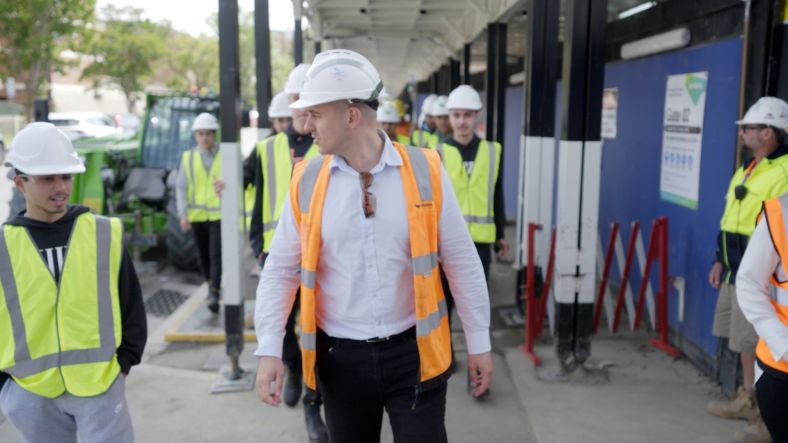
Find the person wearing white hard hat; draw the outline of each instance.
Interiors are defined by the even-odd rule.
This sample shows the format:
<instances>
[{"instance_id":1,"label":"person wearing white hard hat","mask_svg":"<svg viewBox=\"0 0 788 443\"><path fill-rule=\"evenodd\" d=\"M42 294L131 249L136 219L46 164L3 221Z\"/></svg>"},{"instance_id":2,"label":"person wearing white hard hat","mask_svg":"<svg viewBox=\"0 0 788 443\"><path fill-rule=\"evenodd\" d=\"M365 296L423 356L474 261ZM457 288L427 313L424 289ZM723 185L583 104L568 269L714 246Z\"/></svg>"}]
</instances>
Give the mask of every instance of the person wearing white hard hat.
<instances>
[{"instance_id":1,"label":"person wearing white hard hat","mask_svg":"<svg viewBox=\"0 0 788 443\"><path fill-rule=\"evenodd\" d=\"M272 125L272 129L274 134L286 131L292 120L292 112L289 106L288 94L284 91L281 91L274 96L268 108L268 115Z\"/></svg>"},{"instance_id":2,"label":"person wearing white hard hat","mask_svg":"<svg viewBox=\"0 0 788 443\"><path fill-rule=\"evenodd\" d=\"M448 100L448 96L442 94L433 101L431 109L435 125L435 131L433 135L432 144L428 147L435 148L438 143L443 141L452 136L452 130L449 118L449 111L447 107Z\"/></svg>"},{"instance_id":3,"label":"person wearing white hard hat","mask_svg":"<svg viewBox=\"0 0 788 443\"><path fill-rule=\"evenodd\" d=\"M735 172L728 187L724 212L720 224L720 231L717 237L717 247L716 257L708 276L709 283L719 290L712 331L715 336L728 338L728 348L741 356L743 385L732 400L712 401L707 404L707 410L712 414L726 418L743 418L755 420L755 427L742 432L758 433L760 427L762 436L765 432L761 421L757 420L758 414L754 399L754 353L758 338L753 326L746 320L736 299L736 278L739 265L753 231L764 200L778 197L788 190L788 150L784 128L788 123L788 103L774 97L762 97L749 109L741 120L737 121L739 138L749 158Z\"/></svg>"},{"instance_id":4,"label":"person wearing white hard hat","mask_svg":"<svg viewBox=\"0 0 788 443\"><path fill-rule=\"evenodd\" d=\"M181 228L185 232L192 231L199 254L202 274L209 286L208 302L207 306L211 313L217 314L220 308L222 267L221 260L221 206L220 197L225 185L221 178L221 158L216 138L219 127L216 117L209 113L204 112L197 115L192 125L192 131L198 146L183 152L178 173L176 191L177 205Z\"/></svg>"},{"instance_id":5,"label":"person wearing white hard hat","mask_svg":"<svg viewBox=\"0 0 788 443\"><path fill-rule=\"evenodd\" d=\"M376 68L361 54L340 48L318 54L309 70L299 99L290 106L308 112L307 129L313 133L322 156L297 165L257 291L255 329L258 339L257 391L262 401L272 405L280 404L284 370L281 359L282 329L293 302L295 289L301 285L301 339L304 382L311 387L321 387L331 442L379 442L383 409L388 413L395 441L422 442L445 442L446 381L450 362L450 334L438 269L439 259L453 287L466 338L475 396L489 388L492 375L489 328L489 300L484 274L437 152L393 143L384 131L377 129L376 112L382 82Z\"/></svg>"},{"instance_id":6,"label":"person wearing white hard hat","mask_svg":"<svg viewBox=\"0 0 788 443\"><path fill-rule=\"evenodd\" d=\"M435 130L435 122L432 113L432 105L438 96L434 94L429 94L422 103L420 116L419 117L419 128L413 131L411 135L411 145L421 147L425 147L434 146L436 142L436 138L433 134Z\"/></svg>"},{"instance_id":7,"label":"person wearing white hard hat","mask_svg":"<svg viewBox=\"0 0 788 443\"><path fill-rule=\"evenodd\" d=\"M85 172L85 167L65 134L49 123L38 122L27 125L13 140L6 162L14 171L14 183L24 196L26 209L0 227L0 346L0 409L24 441L98 441L133 442L134 434L125 394L125 379L132 367L140 362L147 338L146 316L140 285L130 256L124 245L122 220L92 214L87 207L68 204L73 189L74 175Z\"/></svg>"},{"instance_id":8,"label":"person wearing white hard hat","mask_svg":"<svg viewBox=\"0 0 788 443\"><path fill-rule=\"evenodd\" d=\"M377 110L377 120L379 128L383 130L391 140L395 140L405 145L409 144L410 138L407 136L399 134L396 131L401 121L399 112L393 103L386 101L381 103Z\"/></svg>"},{"instance_id":9,"label":"person wearing white hard hat","mask_svg":"<svg viewBox=\"0 0 788 443\"><path fill-rule=\"evenodd\" d=\"M287 195L294 164L319 156L319 151L309 131L305 129L307 117L306 111L299 109L291 109L288 105L288 112L293 116L285 130L258 142L253 152L259 160L255 162L255 186L257 190L255 198L249 235L251 248L260 265L264 265ZM298 310L300 295L297 291L295 302L286 322L282 358L287 369L287 379L284 387L283 400L288 407L295 407L302 396L302 366L300 346L295 331L296 317ZM324 442L328 440L328 433L320 413L322 398L317 390L306 388L303 397L303 405L307 432L311 441ZM288 104L298 100L310 65L301 63L290 72L284 91Z\"/></svg>"}]
</instances>

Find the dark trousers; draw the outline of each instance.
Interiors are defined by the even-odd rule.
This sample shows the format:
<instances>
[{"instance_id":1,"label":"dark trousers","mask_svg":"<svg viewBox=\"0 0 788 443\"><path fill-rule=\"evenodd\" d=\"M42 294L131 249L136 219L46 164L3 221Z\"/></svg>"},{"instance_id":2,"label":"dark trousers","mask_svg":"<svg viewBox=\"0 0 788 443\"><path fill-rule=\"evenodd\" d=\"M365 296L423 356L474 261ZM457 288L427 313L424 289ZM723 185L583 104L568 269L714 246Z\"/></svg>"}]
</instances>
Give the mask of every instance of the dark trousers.
<instances>
[{"instance_id":1,"label":"dark trousers","mask_svg":"<svg viewBox=\"0 0 788 443\"><path fill-rule=\"evenodd\" d=\"M487 243L474 243L482 263L486 282L489 282L489 273L492 257L491 248L491 244ZM454 300L446 276L441 268L441 280L444 294L446 298L449 315L449 320L451 323L451 314L454 308Z\"/></svg>"},{"instance_id":2,"label":"dark trousers","mask_svg":"<svg viewBox=\"0 0 788 443\"><path fill-rule=\"evenodd\" d=\"M761 416L774 442L788 442L788 379L777 378L765 371L758 380L756 384L755 390L757 401Z\"/></svg>"},{"instance_id":3,"label":"dark trousers","mask_svg":"<svg viewBox=\"0 0 788 443\"><path fill-rule=\"evenodd\" d=\"M193 236L197 247L200 258L201 270L206 280L212 289L220 290L221 284L222 265L221 260L221 221L209 221L207 222L195 222L191 223Z\"/></svg>"},{"instance_id":4,"label":"dark trousers","mask_svg":"<svg viewBox=\"0 0 788 443\"><path fill-rule=\"evenodd\" d=\"M447 384L445 378L438 378L419 384L419 359L415 331L412 329L390 340L376 343L332 338L318 330L317 349L317 371L318 385L323 396L327 425L331 441L345 443L372 443L379 442L384 407L389 417L395 443L439 443L447 441L444 419L445 415Z\"/></svg>"},{"instance_id":5,"label":"dark trousers","mask_svg":"<svg viewBox=\"0 0 788 443\"><path fill-rule=\"evenodd\" d=\"M298 314L300 303L300 289L296 292L296 297L285 327L285 338L284 336L282 359L284 364L290 371L294 371L299 374L302 374L302 362L301 351L295 331L296 318ZM303 400L304 404L318 405L322 404L322 399L319 390L314 390L306 388Z\"/></svg>"}]
</instances>

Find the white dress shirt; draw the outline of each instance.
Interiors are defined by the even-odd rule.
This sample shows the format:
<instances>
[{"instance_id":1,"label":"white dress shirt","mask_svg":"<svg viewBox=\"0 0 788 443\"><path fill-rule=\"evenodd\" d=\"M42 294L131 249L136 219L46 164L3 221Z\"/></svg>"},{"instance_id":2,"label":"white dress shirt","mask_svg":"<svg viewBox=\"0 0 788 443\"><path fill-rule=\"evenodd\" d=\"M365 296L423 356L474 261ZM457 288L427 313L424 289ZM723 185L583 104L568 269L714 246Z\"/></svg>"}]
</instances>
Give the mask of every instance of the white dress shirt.
<instances>
[{"instance_id":1,"label":"white dress shirt","mask_svg":"<svg viewBox=\"0 0 788 443\"><path fill-rule=\"evenodd\" d=\"M330 177L323 210L319 259L316 275L316 325L329 336L359 340L395 335L415 325L415 306L409 230L404 192L400 172L402 159L383 131L378 132L385 145L379 162L371 171L373 181L369 190L377 199L374 217L365 218L362 205L363 199L359 174L339 156L334 156L330 165ZM490 309L487 286L479 257L468 231L447 173L442 169L442 207L439 224L439 257L449 282L463 326L469 353L476 354L490 351L489 323ZM255 329L258 340L256 355L281 357L285 323L294 301L296 290L300 283L301 261L301 242L288 197L285 202L258 285L255 310Z\"/></svg>"},{"instance_id":2,"label":"white dress shirt","mask_svg":"<svg viewBox=\"0 0 788 443\"><path fill-rule=\"evenodd\" d=\"M748 244L737 273L736 280L736 288L737 298L741 309L748 321L752 323L758 336L764 340L773 354L773 358L778 361L785 357L788 352L788 326L784 325L778 317L775 309L770 300L775 300L784 305L788 305L788 291L774 286L769 281L773 274L777 280L781 282L788 280L782 264L772 242L767 223L762 219L758 224Z\"/></svg>"}]
</instances>

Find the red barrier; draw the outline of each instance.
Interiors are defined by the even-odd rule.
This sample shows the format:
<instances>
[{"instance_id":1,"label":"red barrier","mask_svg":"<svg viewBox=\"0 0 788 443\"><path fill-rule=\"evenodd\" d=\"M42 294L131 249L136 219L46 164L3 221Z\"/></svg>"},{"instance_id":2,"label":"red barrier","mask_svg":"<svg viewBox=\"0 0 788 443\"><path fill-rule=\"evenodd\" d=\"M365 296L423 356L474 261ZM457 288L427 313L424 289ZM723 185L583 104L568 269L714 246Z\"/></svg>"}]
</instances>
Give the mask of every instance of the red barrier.
<instances>
[{"instance_id":1,"label":"red barrier","mask_svg":"<svg viewBox=\"0 0 788 443\"><path fill-rule=\"evenodd\" d=\"M597 333L604 301L604 296L606 289L613 257L615 250L615 244L619 229L619 223L611 223L610 237L605 258L602 276L595 306L592 327L593 333Z\"/></svg>"},{"instance_id":2,"label":"red barrier","mask_svg":"<svg viewBox=\"0 0 788 443\"><path fill-rule=\"evenodd\" d=\"M528 249L527 254L528 262L525 273L526 279L525 287L526 295L525 341L520 349L531 359L535 366L541 365L541 361L534 351L534 342L539 332L536 328L538 322L537 317L540 310L535 294L535 260L534 253L535 231L541 230L542 226L534 223L528 223Z\"/></svg>"},{"instance_id":3,"label":"red barrier","mask_svg":"<svg viewBox=\"0 0 788 443\"><path fill-rule=\"evenodd\" d=\"M629 275L632 265L635 249L636 241L640 225L638 221L634 221L631 225L631 230L626 257L625 267L622 275L615 309L615 313L612 328L612 332L617 332L621 317L621 313L623 308L626 291L628 283Z\"/></svg>"},{"instance_id":4,"label":"red barrier","mask_svg":"<svg viewBox=\"0 0 788 443\"><path fill-rule=\"evenodd\" d=\"M668 343L669 330L667 306L668 306L668 287L669 283L668 272L668 219L665 217L659 217L657 222L661 228L661 233L659 239L660 275L660 288L657 295L656 306L656 313L658 338L651 339L651 344L672 357L676 358L680 355L680 351Z\"/></svg>"}]
</instances>

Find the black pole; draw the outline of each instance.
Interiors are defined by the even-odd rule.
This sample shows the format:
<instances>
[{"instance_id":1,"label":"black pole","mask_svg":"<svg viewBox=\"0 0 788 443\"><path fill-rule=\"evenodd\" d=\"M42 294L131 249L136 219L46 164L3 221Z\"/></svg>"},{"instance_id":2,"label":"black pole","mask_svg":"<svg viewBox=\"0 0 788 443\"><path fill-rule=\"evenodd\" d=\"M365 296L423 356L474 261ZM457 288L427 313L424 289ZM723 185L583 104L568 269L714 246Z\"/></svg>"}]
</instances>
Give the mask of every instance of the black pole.
<instances>
[{"instance_id":1,"label":"black pole","mask_svg":"<svg viewBox=\"0 0 788 443\"><path fill-rule=\"evenodd\" d=\"M449 89L450 91L454 89L460 85L460 62L451 57L449 60Z\"/></svg>"},{"instance_id":2,"label":"black pole","mask_svg":"<svg viewBox=\"0 0 788 443\"><path fill-rule=\"evenodd\" d=\"M219 0L219 41L220 75L220 107L221 143L238 143L239 137L241 117L240 71L239 67L238 10L237 0ZM235 367L243 348L243 300L238 304L225 302L225 326L227 354L233 359ZM234 368L240 371L240 367Z\"/></svg>"},{"instance_id":3,"label":"black pole","mask_svg":"<svg viewBox=\"0 0 788 443\"><path fill-rule=\"evenodd\" d=\"M485 87L486 93L486 140L494 140L495 136L495 127L496 93L495 85L497 77L496 73L497 67L496 63L498 59L497 54L498 47L497 40L498 35L497 30L498 23L489 23L487 29L487 66Z\"/></svg>"},{"instance_id":4,"label":"black pole","mask_svg":"<svg viewBox=\"0 0 788 443\"><path fill-rule=\"evenodd\" d=\"M470 85L471 83L471 75L470 71L471 57L471 44L465 44L463 50L463 72L462 83Z\"/></svg>"},{"instance_id":5,"label":"black pole","mask_svg":"<svg viewBox=\"0 0 788 443\"><path fill-rule=\"evenodd\" d=\"M303 63L303 42L301 21L301 17L296 17L294 21L294 66L298 66L299 64Z\"/></svg>"},{"instance_id":6,"label":"black pole","mask_svg":"<svg viewBox=\"0 0 788 443\"><path fill-rule=\"evenodd\" d=\"M434 94L438 93L439 89L439 70L434 72L433 72L430 77L430 94Z\"/></svg>"},{"instance_id":7,"label":"black pole","mask_svg":"<svg viewBox=\"0 0 788 443\"><path fill-rule=\"evenodd\" d=\"M555 111L556 87L558 65L557 60L559 56L558 47L559 2L547 0L530 0L528 8L529 16L529 29L527 41L526 56L524 60L525 81L523 134L527 136L546 137L554 137L555 121L554 117Z\"/></svg>"},{"instance_id":8,"label":"black pole","mask_svg":"<svg viewBox=\"0 0 788 443\"><path fill-rule=\"evenodd\" d=\"M254 16L255 28L255 44L256 76L257 80L256 89L256 93L257 109L259 114L258 119L258 127L263 127L268 124L269 118L267 112L272 96L271 80L272 82L271 59L270 40L269 17L268 0L255 0L255 12Z\"/></svg>"},{"instance_id":9,"label":"black pole","mask_svg":"<svg viewBox=\"0 0 788 443\"><path fill-rule=\"evenodd\" d=\"M316 55L322 52L322 41L318 39L314 41L314 54Z\"/></svg>"},{"instance_id":10,"label":"black pole","mask_svg":"<svg viewBox=\"0 0 788 443\"><path fill-rule=\"evenodd\" d=\"M494 140L502 144L504 140L505 104L506 87L508 83L507 60L507 23L497 23L496 50L496 63L497 67L496 71L495 90L495 127ZM501 165L504 161L504 153L502 150L501 159Z\"/></svg>"}]
</instances>

